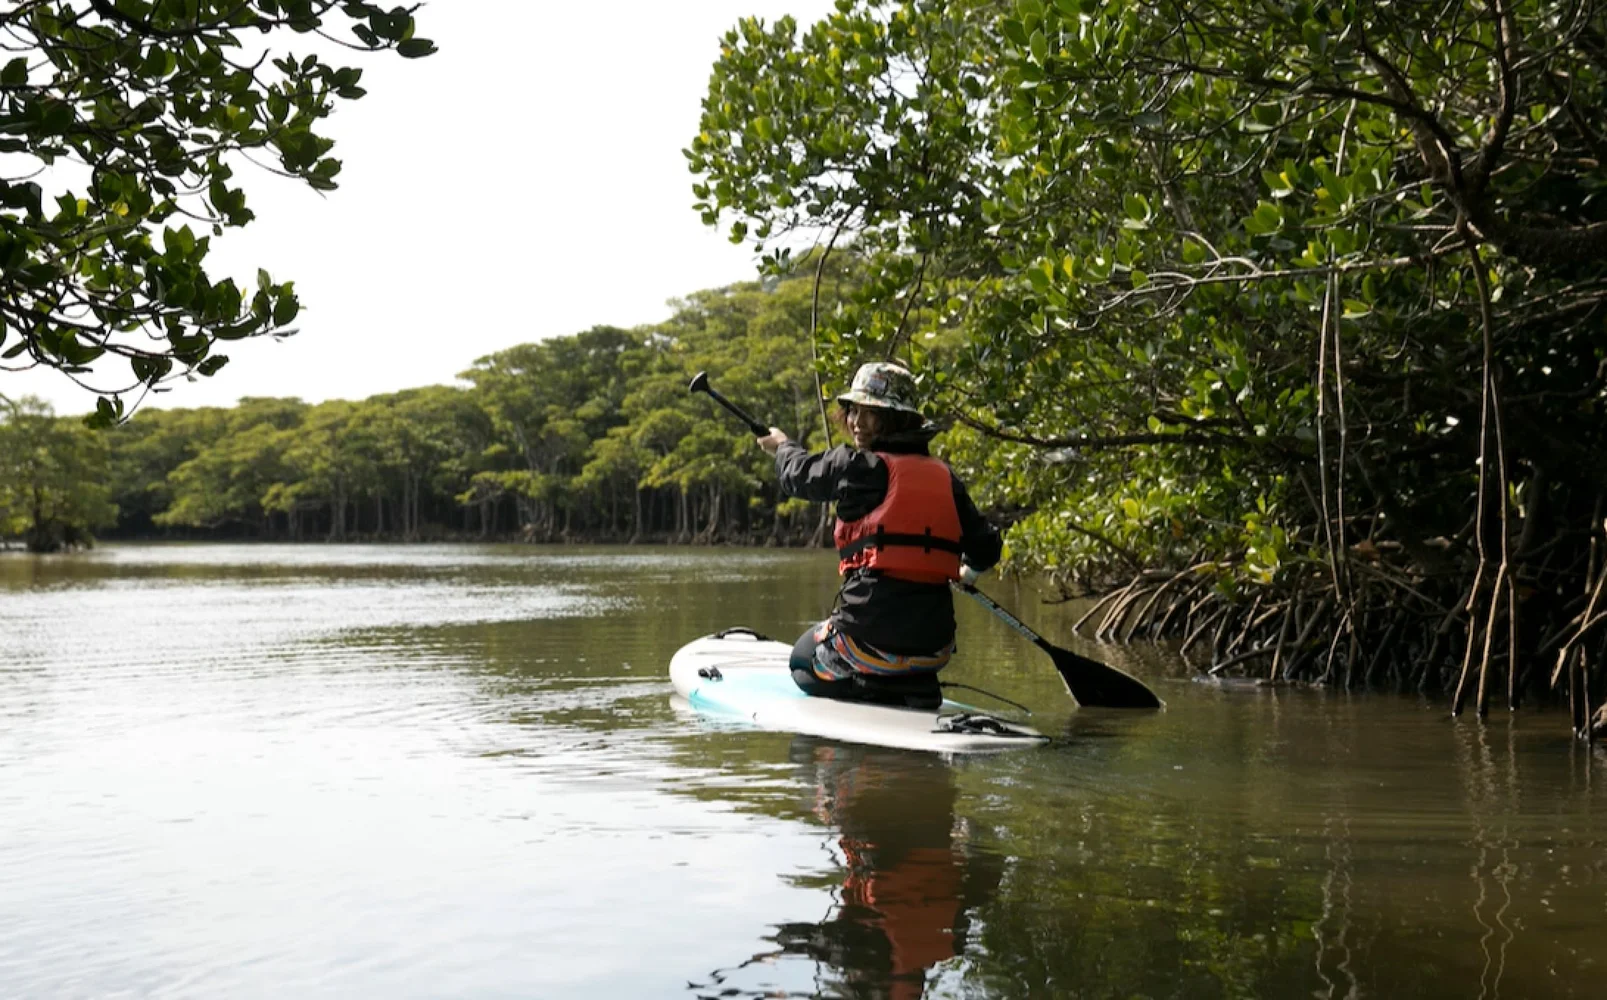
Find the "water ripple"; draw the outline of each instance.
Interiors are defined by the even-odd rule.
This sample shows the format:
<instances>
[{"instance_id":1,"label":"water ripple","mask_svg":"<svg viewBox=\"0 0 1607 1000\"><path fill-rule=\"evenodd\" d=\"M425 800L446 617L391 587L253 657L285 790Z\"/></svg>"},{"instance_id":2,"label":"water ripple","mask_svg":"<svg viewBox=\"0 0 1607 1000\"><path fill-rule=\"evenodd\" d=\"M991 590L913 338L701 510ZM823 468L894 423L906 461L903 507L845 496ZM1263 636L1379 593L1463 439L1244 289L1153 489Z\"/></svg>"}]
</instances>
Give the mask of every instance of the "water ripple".
<instances>
[{"instance_id":1,"label":"water ripple","mask_svg":"<svg viewBox=\"0 0 1607 1000\"><path fill-rule=\"evenodd\" d=\"M1594 996L1594 957L1607 888L1607 805L1600 756L1541 735L1555 719L1448 724L1431 704L1280 691L1238 696L1175 684L1165 714L1076 711L1036 653L961 608L966 650L954 676L1032 705L1055 744L1029 753L956 760L855 748L713 721L674 706L662 665L685 638L740 621L782 632L813 616L831 593L830 562L773 553L418 547L121 546L62 563L0 560L0 995L26 997L891 995L890 956L924 955L929 995L1011 997L1076 995L1384 995ZM882 878L913 858L915 881Z\"/></svg>"}]
</instances>

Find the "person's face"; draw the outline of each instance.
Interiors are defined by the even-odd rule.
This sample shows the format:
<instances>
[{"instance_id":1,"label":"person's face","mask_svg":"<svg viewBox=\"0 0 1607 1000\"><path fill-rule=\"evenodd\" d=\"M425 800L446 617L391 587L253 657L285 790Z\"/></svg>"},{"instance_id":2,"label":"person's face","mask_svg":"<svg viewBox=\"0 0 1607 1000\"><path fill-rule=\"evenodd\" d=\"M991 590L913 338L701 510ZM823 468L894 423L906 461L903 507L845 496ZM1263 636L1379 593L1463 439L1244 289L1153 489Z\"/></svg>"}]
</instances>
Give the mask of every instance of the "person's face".
<instances>
[{"instance_id":1,"label":"person's face","mask_svg":"<svg viewBox=\"0 0 1607 1000\"><path fill-rule=\"evenodd\" d=\"M850 404L845 415L847 426L852 436L855 448L867 449L883 428L882 415L874 408Z\"/></svg>"}]
</instances>

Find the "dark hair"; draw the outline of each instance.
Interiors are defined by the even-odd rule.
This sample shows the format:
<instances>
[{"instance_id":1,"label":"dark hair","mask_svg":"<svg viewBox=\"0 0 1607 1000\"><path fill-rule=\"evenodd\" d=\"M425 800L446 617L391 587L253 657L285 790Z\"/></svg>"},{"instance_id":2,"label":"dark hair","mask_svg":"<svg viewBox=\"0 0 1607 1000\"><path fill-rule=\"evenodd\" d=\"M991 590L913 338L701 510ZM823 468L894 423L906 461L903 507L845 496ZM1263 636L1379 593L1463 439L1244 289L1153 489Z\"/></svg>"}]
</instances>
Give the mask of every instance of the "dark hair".
<instances>
[{"instance_id":1,"label":"dark hair","mask_svg":"<svg viewBox=\"0 0 1607 1000\"><path fill-rule=\"evenodd\" d=\"M876 411L880 425L878 439L888 438L916 430L923 426L925 421L921 414L881 407L863 407ZM852 404L845 401L839 401L839 406L832 413L832 420L845 435L851 436L847 421L847 414Z\"/></svg>"}]
</instances>

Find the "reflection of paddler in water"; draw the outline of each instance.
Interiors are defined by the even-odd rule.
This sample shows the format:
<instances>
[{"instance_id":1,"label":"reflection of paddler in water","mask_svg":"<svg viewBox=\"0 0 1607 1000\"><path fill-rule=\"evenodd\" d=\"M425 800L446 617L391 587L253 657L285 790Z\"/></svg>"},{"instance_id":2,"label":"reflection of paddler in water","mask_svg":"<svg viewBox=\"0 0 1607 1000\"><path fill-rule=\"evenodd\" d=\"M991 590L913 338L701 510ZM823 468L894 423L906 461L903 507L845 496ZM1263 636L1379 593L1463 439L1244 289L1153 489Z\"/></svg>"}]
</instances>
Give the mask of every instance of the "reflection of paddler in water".
<instances>
[{"instance_id":1,"label":"reflection of paddler in water","mask_svg":"<svg viewBox=\"0 0 1607 1000\"><path fill-rule=\"evenodd\" d=\"M800 738L792 746L792 758L806 768L815 793L813 811L823 824L835 829L844 872L837 903L822 922L781 924L773 938L785 953L806 955L828 967L831 996L912 1000L923 995L928 970L964 951L969 909L991 897L999 881L1000 862L991 854L971 851L965 837L955 833L956 790L952 768L943 758Z\"/></svg>"}]
</instances>

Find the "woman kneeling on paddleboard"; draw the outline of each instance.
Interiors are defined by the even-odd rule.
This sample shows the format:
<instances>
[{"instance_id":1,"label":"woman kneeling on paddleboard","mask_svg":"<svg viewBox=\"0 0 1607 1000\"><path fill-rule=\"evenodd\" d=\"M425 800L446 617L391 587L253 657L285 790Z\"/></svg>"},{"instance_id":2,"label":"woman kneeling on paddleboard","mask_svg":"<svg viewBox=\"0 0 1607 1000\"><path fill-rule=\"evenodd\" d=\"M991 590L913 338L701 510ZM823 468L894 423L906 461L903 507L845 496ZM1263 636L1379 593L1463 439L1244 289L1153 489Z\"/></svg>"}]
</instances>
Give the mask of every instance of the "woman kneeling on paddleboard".
<instances>
[{"instance_id":1,"label":"woman kneeling on paddleboard","mask_svg":"<svg viewBox=\"0 0 1607 1000\"><path fill-rule=\"evenodd\" d=\"M936 429L925 422L915 404L915 381L908 369L889 363L870 363L859 367L849 392L837 397L853 443L810 455L777 427L757 442L775 457L781 490L794 497L837 504L836 540L843 583L831 617L799 638L790 661L794 680L811 695L936 710L943 700L936 675L954 651L955 625L950 580L970 582L997 563L1003 547L998 532L980 515L959 478L927 449Z\"/></svg>"}]
</instances>

